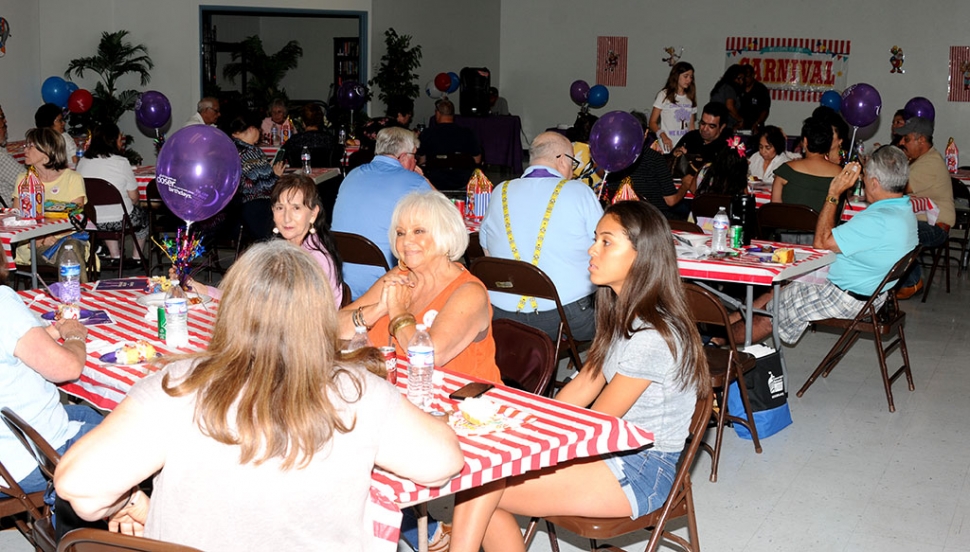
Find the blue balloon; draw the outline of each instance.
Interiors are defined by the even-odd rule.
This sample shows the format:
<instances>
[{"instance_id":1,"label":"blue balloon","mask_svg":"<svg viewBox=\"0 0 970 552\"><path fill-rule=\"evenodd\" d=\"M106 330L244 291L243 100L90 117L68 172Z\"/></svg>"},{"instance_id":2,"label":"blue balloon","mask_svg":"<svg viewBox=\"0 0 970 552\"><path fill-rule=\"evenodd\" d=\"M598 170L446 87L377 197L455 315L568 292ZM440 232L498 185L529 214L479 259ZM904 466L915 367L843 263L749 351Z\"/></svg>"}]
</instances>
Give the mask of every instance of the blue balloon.
<instances>
[{"instance_id":1,"label":"blue balloon","mask_svg":"<svg viewBox=\"0 0 970 552\"><path fill-rule=\"evenodd\" d=\"M69 93L68 96L79 89L79 88L75 83L68 81L66 81L66 85Z\"/></svg>"},{"instance_id":2,"label":"blue balloon","mask_svg":"<svg viewBox=\"0 0 970 552\"><path fill-rule=\"evenodd\" d=\"M588 106L591 108L600 108L606 105L609 99L609 92L607 87L603 85L597 84L589 89L587 100Z\"/></svg>"},{"instance_id":3,"label":"blue balloon","mask_svg":"<svg viewBox=\"0 0 970 552\"><path fill-rule=\"evenodd\" d=\"M52 103L64 109L67 105L70 94L67 84L61 77L51 76L45 80L42 86L42 98L45 103Z\"/></svg>"},{"instance_id":4,"label":"blue balloon","mask_svg":"<svg viewBox=\"0 0 970 552\"><path fill-rule=\"evenodd\" d=\"M840 94L834 90L829 90L822 95L820 101L820 105L831 108L836 112L840 112L841 108L842 99Z\"/></svg>"},{"instance_id":5,"label":"blue balloon","mask_svg":"<svg viewBox=\"0 0 970 552\"><path fill-rule=\"evenodd\" d=\"M460 85L460 81L459 77L456 73L452 72L447 72L448 76L450 77L451 81L450 85L446 92L449 93L453 93L458 90Z\"/></svg>"}]
</instances>

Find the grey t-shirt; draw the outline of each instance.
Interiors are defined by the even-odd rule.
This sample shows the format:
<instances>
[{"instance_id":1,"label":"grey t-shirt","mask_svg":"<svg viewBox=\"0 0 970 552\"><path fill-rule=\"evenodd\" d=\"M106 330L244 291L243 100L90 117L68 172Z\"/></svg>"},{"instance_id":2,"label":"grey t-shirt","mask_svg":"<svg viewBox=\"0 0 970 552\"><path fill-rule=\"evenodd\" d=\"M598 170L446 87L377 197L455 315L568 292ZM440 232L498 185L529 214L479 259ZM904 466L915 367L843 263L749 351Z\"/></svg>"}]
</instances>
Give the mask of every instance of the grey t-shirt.
<instances>
[{"instance_id":1,"label":"grey t-shirt","mask_svg":"<svg viewBox=\"0 0 970 552\"><path fill-rule=\"evenodd\" d=\"M655 449L664 452L679 452L683 450L696 400L696 390L692 388L682 389L676 380L679 364L672 354L661 334L641 321L637 321L635 329L646 328L633 334L632 338L614 341L607 354L603 368L603 373L609 383L617 373L627 377L650 380L651 384L622 418L654 433Z\"/></svg>"}]
</instances>

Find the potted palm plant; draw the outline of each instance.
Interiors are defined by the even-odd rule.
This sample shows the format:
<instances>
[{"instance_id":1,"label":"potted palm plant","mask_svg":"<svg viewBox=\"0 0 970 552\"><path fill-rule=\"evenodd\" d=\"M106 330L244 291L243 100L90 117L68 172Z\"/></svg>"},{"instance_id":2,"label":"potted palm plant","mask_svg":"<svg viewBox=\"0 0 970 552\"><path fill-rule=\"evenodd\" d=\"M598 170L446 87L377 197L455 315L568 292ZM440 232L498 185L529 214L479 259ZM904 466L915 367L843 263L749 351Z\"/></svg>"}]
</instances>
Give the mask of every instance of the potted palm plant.
<instances>
[{"instance_id":1,"label":"potted palm plant","mask_svg":"<svg viewBox=\"0 0 970 552\"><path fill-rule=\"evenodd\" d=\"M260 36L251 36L240 42L240 48L232 53L232 61L223 67L223 76L231 82L235 82L235 77L242 76L243 82L243 96L254 108L265 108L276 98L287 99L286 90L279 85L289 70L296 68L304 52L298 41L292 40L271 56L265 53Z\"/></svg>"},{"instance_id":2,"label":"potted palm plant","mask_svg":"<svg viewBox=\"0 0 970 552\"><path fill-rule=\"evenodd\" d=\"M420 94L420 87L416 82L419 77L415 72L420 66L422 54L420 45L411 46L412 35L400 35L392 28L388 28L385 32L385 52L381 59L380 66L375 76L368 83L372 88L375 84L379 89L379 99L386 104L389 97L402 96L413 100Z\"/></svg>"},{"instance_id":3,"label":"potted palm plant","mask_svg":"<svg viewBox=\"0 0 970 552\"><path fill-rule=\"evenodd\" d=\"M92 92L94 100L89 112L81 114L72 114L70 121L73 128L90 128L104 122L117 123L124 113L134 109L135 103L142 92L130 89L120 91L116 88L118 80L126 74L133 73L139 75L142 87L150 82L150 71L154 66L146 46L142 44L134 45L126 40L129 33L126 29L113 32L103 32L95 55L71 60L65 75L69 78L72 74L80 78L87 72L95 73L99 78ZM136 164L141 164L141 156L133 150L126 150L126 156ZM134 140L131 136L125 135L126 146Z\"/></svg>"}]
</instances>

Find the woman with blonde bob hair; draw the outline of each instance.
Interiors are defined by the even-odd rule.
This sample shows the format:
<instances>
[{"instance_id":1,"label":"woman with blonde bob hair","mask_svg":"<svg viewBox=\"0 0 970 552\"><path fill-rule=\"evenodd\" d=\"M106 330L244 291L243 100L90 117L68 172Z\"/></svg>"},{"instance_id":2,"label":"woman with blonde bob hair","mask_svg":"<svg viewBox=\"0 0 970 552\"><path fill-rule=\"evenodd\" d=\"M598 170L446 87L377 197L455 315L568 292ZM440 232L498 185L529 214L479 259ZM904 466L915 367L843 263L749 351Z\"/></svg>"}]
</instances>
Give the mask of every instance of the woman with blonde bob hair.
<instances>
[{"instance_id":1,"label":"woman with blonde bob hair","mask_svg":"<svg viewBox=\"0 0 970 552\"><path fill-rule=\"evenodd\" d=\"M368 327L371 342L377 345L387 344L389 339L396 347L399 355L405 355L408 345L415 335L417 324L426 324L433 343L436 365L493 382L502 382L494 360L495 346L491 331L492 312L486 289L483 284L456 261L463 255L468 243L468 233L460 213L448 199L438 191L410 193L400 200L393 213L389 231L392 252L400 262L358 299L340 311L341 338L351 338L357 325Z\"/></svg>"},{"instance_id":2,"label":"woman with blonde bob hair","mask_svg":"<svg viewBox=\"0 0 970 552\"><path fill-rule=\"evenodd\" d=\"M85 520L113 516L122 532L145 535L210 551L253 549L364 549L373 536L363 516L374 465L425 485L440 485L462 468L463 458L453 431L411 405L390 385L367 371L367 364L384 362L373 348L344 361L338 356L337 321L327 276L310 256L292 244L279 240L253 246L228 272L210 347L203 353L172 359L158 372L137 383L99 429L84 438L61 461L54 480L59 493ZM151 499L132 487L158 471ZM312 511L312 523L293 523L306 517Z\"/></svg>"}]
</instances>

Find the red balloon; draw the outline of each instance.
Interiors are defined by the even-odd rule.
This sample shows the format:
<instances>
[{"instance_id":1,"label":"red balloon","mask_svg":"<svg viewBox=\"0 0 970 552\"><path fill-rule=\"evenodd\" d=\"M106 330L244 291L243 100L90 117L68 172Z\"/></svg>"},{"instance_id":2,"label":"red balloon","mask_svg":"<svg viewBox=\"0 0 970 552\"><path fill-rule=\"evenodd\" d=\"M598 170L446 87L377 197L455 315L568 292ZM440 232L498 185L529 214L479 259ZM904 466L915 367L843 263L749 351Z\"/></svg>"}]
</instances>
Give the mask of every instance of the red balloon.
<instances>
[{"instance_id":1,"label":"red balloon","mask_svg":"<svg viewBox=\"0 0 970 552\"><path fill-rule=\"evenodd\" d=\"M450 76L446 73L442 72L437 75L434 80L434 84L437 89L442 92L446 92L450 88L451 84L451 80Z\"/></svg>"},{"instance_id":2,"label":"red balloon","mask_svg":"<svg viewBox=\"0 0 970 552\"><path fill-rule=\"evenodd\" d=\"M92 107L93 101L93 97L91 93L84 89L78 89L69 95L68 104L68 109L73 113L85 113Z\"/></svg>"}]
</instances>

